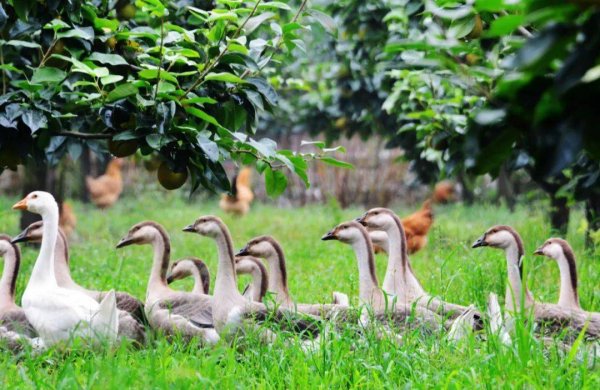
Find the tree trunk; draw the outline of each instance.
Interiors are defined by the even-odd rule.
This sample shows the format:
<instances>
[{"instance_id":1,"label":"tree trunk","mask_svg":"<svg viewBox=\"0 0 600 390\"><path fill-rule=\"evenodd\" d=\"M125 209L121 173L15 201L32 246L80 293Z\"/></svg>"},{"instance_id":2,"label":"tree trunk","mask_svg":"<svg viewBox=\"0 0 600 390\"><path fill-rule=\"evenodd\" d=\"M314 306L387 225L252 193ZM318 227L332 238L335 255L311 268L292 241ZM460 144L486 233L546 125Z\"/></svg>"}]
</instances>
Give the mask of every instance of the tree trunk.
<instances>
[{"instance_id":1,"label":"tree trunk","mask_svg":"<svg viewBox=\"0 0 600 390\"><path fill-rule=\"evenodd\" d=\"M466 205L471 205L473 204L475 200L475 196L470 181L466 179L464 173L460 172L457 176L458 181L461 185L462 189L462 198Z\"/></svg>"},{"instance_id":2,"label":"tree trunk","mask_svg":"<svg viewBox=\"0 0 600 390\"><path fill-rule=\"evenodd\" d=\"M498 198L504 198L505 201L510 211L514 212L516 202L512 183L510 179L510 175L507 170L504 164L500 169L498 179Z\"/></svg>"},{"instance_id":3,"label":"tree trunk","mask_svg":"<svg viewBox=\"0 0 600 390\"><path fill-rule=\"evenodd\" d=\"M567 198L563 197L557 197L555 192L550 194L551 205L550 216L552 229L562 235L566 235L568 228L569 219L570 213L570 209L567 202Z\"/></svg>"},{"instance_id":4,"label":"tree trunk","mask_svg":"<svg viewBox=\"0 0 600 390\"><path fill-rule=\"evenodd\" d=\"M600 193L592 193L586 202L585 207L586 214L586 218L588 223L588 227L586 233L586 238L585 242L588 249L594 246L594 244L591 234L599 230L600 230Z\"/></svg>"}]
</instances>

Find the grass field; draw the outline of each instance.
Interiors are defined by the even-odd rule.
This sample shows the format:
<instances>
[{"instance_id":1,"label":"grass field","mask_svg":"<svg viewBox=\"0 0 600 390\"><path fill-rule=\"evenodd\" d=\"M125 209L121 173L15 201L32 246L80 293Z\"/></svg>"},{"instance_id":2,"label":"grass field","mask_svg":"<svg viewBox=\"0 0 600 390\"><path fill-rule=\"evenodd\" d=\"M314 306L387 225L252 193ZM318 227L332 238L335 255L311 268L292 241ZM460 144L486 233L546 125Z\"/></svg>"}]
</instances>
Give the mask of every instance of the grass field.
<instances>
[{"instance_id":1,"label":"grass field","mask_svg":"<svg viewBox=\"0 0 600 390\"><path fill-rule=\"evenodd\" d=\"M240 351L223 344L206 350L156 337L150 346L140 350L125 346L105 351L47 351L36 356L0 354L0 388L156 388L217 387L304 388L308 387L397 388L401 385L416 387L517 387L600 388L600 364L561 356L554 347L545 348L526 334L520 334L511 348L471 338L454 345L437 336L407 335L402 345L368 336L364 341L351 326L337 337L327 338L318 352L305 353L301 348L282 344L252 346ZM356 262L351 248L338 242L323 242L318 239L337 223L356 217L365 210L340 210L333 207L315 206L298 209L284 209L258 204L247 217L240 219L222 215L214 200L188 204L175 194L124 199L106 213L86 205L74 204L78 219L77 234L71 248L71 266L74 279L86 287L127 291L143 299L151 262L151 247L134 246L115 251L114 246L132 225L143 220L154 220L164 225L171 236L173 259L189 255L201 257L208 263L214 279L216 271L216 247L212 241L199 236L181 233L181 229L200 215L211 214L222 216L232 233L237 250L249 239L260 234L272 234L282 243L288 260L289 287L292 295L299 302L330 302L332 290L347 292L355 303L359 285ZM459 205L436 208L437 218L426 249L412 257L412 266L427 290L450 301L463 304L474 303L483 310L488 292L494 291L503 299L506 273L503 253L490 249L470 250L470 244L492 224L510 224L520 232L525 242L529 286L538 300L556 301L558 293L558 268L549 260L528 255L550 235L541 205L522 207L512 214L502 207L484 205L467 208ZM600 311L599 256L583 250L582 213L574 213L569 237L578 259L581 304L588 310ZM16 235L18 214L9 208L18 199L2 198L0 202L0 231ZM36 248L25 248L17 290L21 294L37 254ZM382 279L386 258L377 256L378 273ZM187 289L192 284L181 280L174 288ZM402 216L409 209L396 209Z\"/></svg>"}]
</instances>

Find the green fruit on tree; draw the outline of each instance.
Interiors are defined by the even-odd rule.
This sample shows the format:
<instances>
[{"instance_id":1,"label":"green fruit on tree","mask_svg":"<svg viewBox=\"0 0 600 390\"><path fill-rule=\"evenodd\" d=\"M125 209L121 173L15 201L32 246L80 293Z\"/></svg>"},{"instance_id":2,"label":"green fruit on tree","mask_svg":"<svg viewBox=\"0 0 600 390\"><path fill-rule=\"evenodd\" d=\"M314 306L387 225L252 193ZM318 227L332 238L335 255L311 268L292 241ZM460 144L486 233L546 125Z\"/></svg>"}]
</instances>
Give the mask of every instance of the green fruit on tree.
<instances>
[{"instance_id":1,"label":"green fruit on tree","mask_svg":"<svg viewBox=\"0 0 600 390\"><path fill-rule=\"evenodd\" d=\"M158 180L163 187L168 190L173 190L181 187L186 182L188 175L187 169L184 168L181 172L176 172L170 169L167 163L163 162L158 169L157 174Z\"/></svg>"},{"instance_id":2,"label":"green fruit on tree","mask_svg":"<svg viewBox=\"0 0 600 390\"><path fill-rule=\"evenodd\" d=\"M480 37L483 30L483 25L481 17L477 13L474 18L474 26L470 33L466 36L466 38L471 39L475 39Z\"/></svg>"},{"instance_id":3,"label":"green fruit on tree","mask_svg":"<svg viewBox=\"0 0 600 390\"><path fill-rule=\"evenodd\" d=\"M137 10L134 4L128 4L117 10L117 14L120 19L125 20L129 20L134 18Z\"/></svg>"},{"instance_id":4,"label":"green fruit on tree","mask_svg":"<svg viewBox=\"0 0 600 390\"><path fill-rule=\"evenodd\" d=\"M138 142L135 140L112 140L112 139L108 141L108 148L111 153L112 154L117 157L125 157L129 156L133 154L137 151L138 146Z\"/></svg>"}]
</instances>

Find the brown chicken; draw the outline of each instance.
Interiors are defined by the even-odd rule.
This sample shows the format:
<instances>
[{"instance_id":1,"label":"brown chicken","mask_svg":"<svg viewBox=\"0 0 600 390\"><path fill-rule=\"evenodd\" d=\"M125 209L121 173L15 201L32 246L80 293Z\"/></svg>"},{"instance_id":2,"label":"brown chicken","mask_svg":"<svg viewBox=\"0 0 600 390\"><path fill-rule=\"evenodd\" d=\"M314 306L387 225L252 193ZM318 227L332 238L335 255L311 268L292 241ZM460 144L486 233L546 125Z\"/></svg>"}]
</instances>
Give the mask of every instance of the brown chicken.
<instances>
[{"instance_id":1,"label":"brown chicken","mask_svg":"<svg viewBox=\"0 0 600 390\"><path fill-rule=\"evenodd\" d=\"M67 238L71 237L71 236L75 229L77 220L74 212L70 203L64 201L61 206L59 221L59 225L67 237Z\"/></svg>"},{"instance_id":2,"label":"brown chicken","mask_svg":"<svg viewBox=\"0 0 600 390\"><path fill-rule=\"evenodd\" d=\"M433 199L436 203L443 204L451 202L455 200L456 196L453 182L445 180L440 182L435 185L433 195Z\"/></svg>"},{"instance_id":3,"label":"brown chicken","mask_svg":"<svg viewBox=\"0 0 600 390\"><path fill-rule=\"evenodd\" d=\"M434 215L431 206L431 200L427 199L423 204L420 210L402 219L402 224L405 230L407 241L408 250L409 254L415 253L424 247L427 243L427 235L429 230L433 223Z\"/></svg>"},{"instance_id":4,"label":"brown chicken","mask_svg":"<svg viewBox=\"0 0 600 390\"><path fill-rule=\"evenodd\" d=\"M123 159L114 159L109 162L105 173L97 178L86 177L86 184L90 195L90 199L98 208L106 208L111 206L118 200L123 188L123 184L121 170L123 163Z\"/></svg>"},{"instance_id":5,"label":"brown chicken","mask_svg":"<svg viewBox=\"0 0 600 390\"><path fill-rule=\"evenodd\" d=\"M431 206L431 199L427 199L419 210L412 214L402 219L401 221L404 228L407 240L408 253L412 254L422 249L427 243L427 235L429 230L433 223L433 212ZM379 253L384 252L382 248L374 244L375 253Z\"/></svg>"},{"instance_id":6,"label":"brown chicken","mask_svg":"<svg viewBox=\"0 0 600 390\"><path fill-rule=\"evenodd\" d=\"M241 169L237 176L233 178L232 187L232 194L223 194L220 201L219 206L223 211L237 215L244 215L248 213L250 209L250 205L254 199L254 195L251 188L251 178L252 172L250 168L246 167Z\"/></svg>"}]
</instances>

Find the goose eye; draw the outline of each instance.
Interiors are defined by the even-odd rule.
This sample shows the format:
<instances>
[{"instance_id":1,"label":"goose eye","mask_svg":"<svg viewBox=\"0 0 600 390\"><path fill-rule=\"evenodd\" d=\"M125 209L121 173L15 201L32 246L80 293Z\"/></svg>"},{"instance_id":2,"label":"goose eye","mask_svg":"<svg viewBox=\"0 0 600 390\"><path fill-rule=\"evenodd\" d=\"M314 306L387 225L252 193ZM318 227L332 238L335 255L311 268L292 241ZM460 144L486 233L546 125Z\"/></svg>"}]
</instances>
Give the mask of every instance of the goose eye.
<instances>
[{"instance_id":1,"label":"goose eye","mask_svg":"<svg viewBox=\"0 0 600 390\"><path fill-rule=\"evenodd\" d=\"M31 198L35 199L39 196L36 194L35 194L31 196L33 197Z\"/></svg>"}]
</instances>

